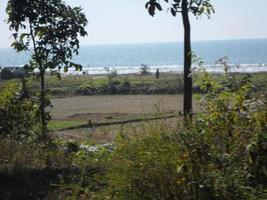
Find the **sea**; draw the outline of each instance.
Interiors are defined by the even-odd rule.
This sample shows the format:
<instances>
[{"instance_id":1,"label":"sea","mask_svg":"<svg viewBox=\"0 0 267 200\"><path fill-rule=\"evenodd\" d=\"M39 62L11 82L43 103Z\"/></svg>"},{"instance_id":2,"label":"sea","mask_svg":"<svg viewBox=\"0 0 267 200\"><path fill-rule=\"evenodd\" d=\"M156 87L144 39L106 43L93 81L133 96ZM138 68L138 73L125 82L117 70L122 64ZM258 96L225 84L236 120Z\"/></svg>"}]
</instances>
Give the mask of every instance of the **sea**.
<instances>
[{"instance_id":1,"label":"sea","mask_svg":"<svg viewBox=\"0 0 267 200\"><path fill-rule=\"evenodd\" d=\"M157 68L161 72L183 72L183 42L173 42L171 43L159 43L137 44L93 45L81 46L78 56L74 56L73 61L84 66L83 67L83 73L91 74L103 74L107 73L107 69L112 70L116 70L118 74L122 74L139 73L142 65L148 66L149 70L153 73ZM202 67L211 72L223 72L224 68L216 62L221 58L225 58L232 72L248 73L259 72L267 72L267 39L248 39L244 40L229 40L207 41L192 42L192 46L193 54L202 59L204 63ZM17 66L22 66L28 63L30 56L25 53L16 53L12 48L0 48L0 67ZM193 65L195 69L200 68L195 62ZM75 72L71 69L69 73L82 73L82 72Z\"/></svg>"}]
</instances>

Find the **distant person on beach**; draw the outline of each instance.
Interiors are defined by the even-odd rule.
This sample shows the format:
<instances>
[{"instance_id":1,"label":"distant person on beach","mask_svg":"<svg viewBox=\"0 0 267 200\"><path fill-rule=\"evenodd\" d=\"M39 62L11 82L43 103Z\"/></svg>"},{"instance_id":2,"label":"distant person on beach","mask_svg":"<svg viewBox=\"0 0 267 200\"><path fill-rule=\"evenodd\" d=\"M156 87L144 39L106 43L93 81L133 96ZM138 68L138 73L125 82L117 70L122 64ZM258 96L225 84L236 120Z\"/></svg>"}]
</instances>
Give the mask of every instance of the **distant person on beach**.
<instances>
[{"instance_id":1,"label":"distant person on beach","mask_svg":"<svg viewBox=\"0 0 267 200\"><path fill-rule=\"evenodd\" d=\"M156 78L159 79L160 73L159 74L159 69L157 69L156 74Z\"/></svg>"}]
</instances>

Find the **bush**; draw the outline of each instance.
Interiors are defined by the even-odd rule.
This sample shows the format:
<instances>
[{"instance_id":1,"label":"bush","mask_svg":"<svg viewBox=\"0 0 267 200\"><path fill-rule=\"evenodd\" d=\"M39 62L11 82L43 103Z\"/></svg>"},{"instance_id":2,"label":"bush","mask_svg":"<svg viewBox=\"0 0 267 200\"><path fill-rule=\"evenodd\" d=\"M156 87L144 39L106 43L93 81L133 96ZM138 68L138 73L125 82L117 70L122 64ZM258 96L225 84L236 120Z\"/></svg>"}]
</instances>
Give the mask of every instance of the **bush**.
<instances>
[{"instance_id":1,"label":"bush","mask_svg":"<svg viewBox=\"0 0 267 200\"><path fill-rule=\"evenodd\" d=\"M123 94L127 94L131 93L131 82L125 77L122 82L120 88L121 91L119 91Z\"/></svg>"},{"instance_id":2,"label":"bush","mask_svg":"<svg viewBox=\"0 0 267 200\"><path fill-rule=\"evenodd\" d=\"M140 74L142 75L146 75L150 74L150 67L149 66L145 64L141 64L140 70Z\"/></svg>"},{"instance_id":3,"label":"bush","mask_svg":"<svg viewBox=\"0 0 267 200\"><path fill-rule=\"evenodd\" d=\"M108 175L109 181L109 194L107 195L113 199L172 199L176 194L178 176L176 172L178 152L177 149L177 143L167 136L161 135L156 132L152 132L152 134L144 138L140 139L136 138L129 140L120 139L117 147L111 158L112 167Z\"/></svg>"},{"instance_id":4,"label":"bush","mask_svg":"<svg viewBox=\"0 0 267 200\"><path fill-rule=\"evenodd\" d=\"M0 79L4 80L8 80L16 78L23 78L27 76L27 75L24 69L20 67L15 67L3 68L2 71L0 66Z\"/></svg>"},{"instance_id":5,"label":"bush","mask_svg":"<svg viewBox=\"0 0 267 200\"><path fill-rule=\"evenodd\" d=\"M79 176L80 172L78 169L71 166L71 158L69 154L65 153L64 149L60 148L52 143L36 143L29 141L14 140L13 138L2 137L0 135L0 187L1 199L15 200L20 199L67 199L69 190L65 189L64 191L59 187L63 182L67 185L76 184L76 182L72 181L69 177Z\"/></svg>"},{"instance_id":6,"label":"bush","mask_svg":"<svg viewBox=\"0 0 267 200\"><path fill-rule=\"evenodd\" d=\"M201 101L204 107L204 111L195 116L192 123L174 133L166 128L152 129L148 134L144 133L131 139L124 137L119 137L115 151L111 155L110 160L106 166L110 166L107 178L108 187L98 198L103 199L155 200L168 199L173 200L177 199L190 200L235 200L266 199L266 143L266 134L267 112L266 99L262 96L255 97L251 92L253 87L247 77L237 82L227 74L221 82L216 81L212 75L205 72L200 74L200 88L209 94L203 95Z\"/></svg>"},{"instance_id":7,"label":"bush","mask_svg":"<svg viewBox=\"0 0 267 200\"><path fill-rule=\"evenodd\" d=\"M14 73L10 70L6 68L3 68L0 73L0 78L3 80L7 80L15 78L15 77Z\"/></svg>"},{"instance_id":8,"label":"bush","mask_svg":"<svg viewBox=\"0 0 267 200\"><path fill-rule=\"evenodd\" d=\"M50 90L50 94L53 95L65 95L66 93L66 91L62 88L56 87L58 88L53 88Z\"/></svg>"},{"instance_id":9,"label":"bush","mask_svg":"<svg viewBox=\"0 0 267 200\"><path fill-rule=\"evenodd\" d=\"M22 88L20 84L16 84L10 83L12 84L6 84L0 91L0 134L5 135L11 135L16 136L14 135L25 137L23 136L34 134L38 132L37 128L39 123L38 111L39 109L37 101L31 98L29 98L27 92Z\"/></svg>"},{"instance_id":10,"label":"bush","mask_svg":"<svg viewBox=\"0 0 267 200\"><path fill-rule=\"evenodd\" d=\"M93 94L92 90L88 87L85 87L81 86L77 88L75 93L79 95L92 95Z\"/></svg>"}]
</instances>

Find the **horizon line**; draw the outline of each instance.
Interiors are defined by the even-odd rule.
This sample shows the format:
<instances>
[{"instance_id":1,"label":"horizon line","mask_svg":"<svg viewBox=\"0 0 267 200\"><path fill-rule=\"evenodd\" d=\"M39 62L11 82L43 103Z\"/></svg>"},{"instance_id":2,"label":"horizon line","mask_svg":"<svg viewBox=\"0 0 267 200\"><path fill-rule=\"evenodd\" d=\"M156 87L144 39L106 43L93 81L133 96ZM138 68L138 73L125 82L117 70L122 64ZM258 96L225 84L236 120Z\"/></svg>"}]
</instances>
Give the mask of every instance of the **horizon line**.
<instances>
[{"instance_id":1,"label":"horizon line","mask_svg":"<svg viewBox=\"0 0 267 200\"><path fill-rule=\"evenodd\" d=\"M162 44L179 43L183 43L183 41L182 40L178 40L176 41L164 41L146 42L131 42L113 43L98 43L84 44L80 44L80 47L87 46L101 46L118 45L134 45L151 44ZM211 42L228 41L233 41L250 40L267 40L267 37L257 37L255 38L238 38L224 39L220 39L202 40L193 40L191 41L192 43L197 42ZM14 48L8 47L0 47L0 49L12 49Z\"/></svg>"},{"instance_id":2,"label":"horizon line","mask_svg":"<svg viewBox=\"0 0 267 200\"><path fill-rule=\"evenodd\" d=\"M111 45L130 45L147 44L159 44L176 43L183 43L183 41L182 40L179 40L175 41L163 41L145 42L131 42L113 43L98 43L84 44L79 45L81 46L94 46ZM191 41L192 43L197 42L209 42L224 41L228 41L245 40L267 40L267 37L256 37L254 38L238 38L224 39L220 39L202 40L193 40Z\"/></svg>"}]
</instances>

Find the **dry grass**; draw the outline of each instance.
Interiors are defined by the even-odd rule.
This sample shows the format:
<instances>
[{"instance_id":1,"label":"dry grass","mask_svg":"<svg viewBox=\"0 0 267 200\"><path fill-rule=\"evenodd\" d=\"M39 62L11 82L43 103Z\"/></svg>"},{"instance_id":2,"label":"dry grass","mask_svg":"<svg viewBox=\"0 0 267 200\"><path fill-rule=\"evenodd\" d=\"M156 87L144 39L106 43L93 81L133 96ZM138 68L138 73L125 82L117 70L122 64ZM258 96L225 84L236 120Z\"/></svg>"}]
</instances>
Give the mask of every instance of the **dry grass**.
<instances>
[{"instance_id":1,"label":"dry grass","mask_svg":"<svg viewBox=\"0 0 267 200\"><path fill-rule=\"evenodd\" d=\"M66 120L81 120L81 122L86 123L86 120L91 120L95 122L106 120L107 122L118 119L125 119L143 116L144 118L157 113L163 114L172 112L175 113L182 111L183 105L183 95L116 95L114 96L80 96L55 99L52 100L53 107L52 114L53 118L57 124L63 122ZM124 125L113 125L95 128L82 128L71 130L66 130L56 131L53 133L62 138L78 140L89 139L96 143L100 143L113 142L118 133L123 133L129 136L134 134L138 134L148 127L156 125L177 127L178 123L181 119L174 118L172 119L164 119L145 122L131 123ZM199 106L194 106L195 110L199 110Z\"/></svg>"},{"instance_id":2,"label":"dry grass","mask_svg":"<svg viewBox=\"0 0 267 200\"><path fill-rule=\"evenodd\" d=\"M161 112L177 112L182 111L183 103L183 95L117 95L115 96L81 96L64 98L54 99L53 98L52 103L53 107L52 112L53 119L66 119L74 116L74 115L97 114L143 114Z\"/></svg>"},{"instance_id":3,"label":"dry grass","mask_svg":"<svg viewBox=\"0 0 267 200\"><path fill-rule=\"evenodd\" d=\"M110 143L114 143L115 138L119 134L123 134L125 137L140 136L148 132L148 130L152 130L156 128L161 129L165 129L169 131L177 131L182 123L182 119L178 117L176 118L165 119L159 120L155 120L143 122L137 122L120 125L113 125L100 127L94 128L96 127L88 128L82 128L71 130L62 130L53 132L51 136L56 136L68 140L80 141L89 140L93 143L99 144Z\"/></svg>"}]
</instances>

